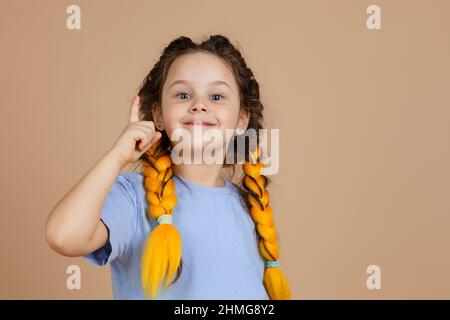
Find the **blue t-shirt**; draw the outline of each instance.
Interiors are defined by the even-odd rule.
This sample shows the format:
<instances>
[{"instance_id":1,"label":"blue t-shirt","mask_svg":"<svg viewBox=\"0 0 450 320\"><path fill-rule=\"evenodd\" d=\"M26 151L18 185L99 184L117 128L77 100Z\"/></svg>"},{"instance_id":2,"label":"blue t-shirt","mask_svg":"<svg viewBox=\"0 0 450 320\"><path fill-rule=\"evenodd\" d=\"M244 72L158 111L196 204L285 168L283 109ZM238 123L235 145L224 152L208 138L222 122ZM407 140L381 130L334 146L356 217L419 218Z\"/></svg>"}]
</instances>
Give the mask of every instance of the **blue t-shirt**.
<instances>
[{"instance_id":1,"label":"blue t-shirt","mask_svg":"<svg viewBox=\"0 0 450 320\"><path fill-rule=\"evenodd\" d=\"M234 299L265 300L269 299L263 284L264 262L258 251L255 225L249 214L240 202L238 191L233 183L225 179L225 187L207 187L178 176L173 176L176 187L177 203L173 210L173 224L181 234L183 267L181 275L175 283L170 286L164 295L160 289L158 299L188 300L203 299ZM147 220L147 210L146 191L143 184L144 174L133 172L125 172L118 175L105 201L101 215L102 220L109 230L109 241L102 247L84 257L96 265L110 264L114 299L145 299L141 282L141 258L144 243L151 231L159 223L154 219Z\"/></svg>"}]
</instances>

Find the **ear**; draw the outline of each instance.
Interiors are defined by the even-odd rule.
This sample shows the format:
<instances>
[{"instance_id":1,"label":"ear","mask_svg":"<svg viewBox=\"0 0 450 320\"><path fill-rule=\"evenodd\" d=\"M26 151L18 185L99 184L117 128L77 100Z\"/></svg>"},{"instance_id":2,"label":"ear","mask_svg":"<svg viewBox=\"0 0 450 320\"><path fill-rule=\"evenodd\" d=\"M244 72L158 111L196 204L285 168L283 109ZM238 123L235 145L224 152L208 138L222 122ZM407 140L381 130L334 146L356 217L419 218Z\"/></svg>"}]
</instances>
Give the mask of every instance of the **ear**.
<instances>
[{"instance_id":1,"label":"ear","mask_svg":"<svg viewBox=\"0 0 450 320\"><path fill-rule=\"evenodd\" d=\"M153 120L155 125L155 128L159 131L163 131L164 129L164 125L162 112L162 108L159 104L155 104L152 109Z\"/></svg>"},{"instance_id":2,"label":"ear","mask_svg":"<svg viewBox=\"0 0 450 320\"><path fill-rule=\"evenodd\" d=\"M250 116L250 112L248 111L244 108L242 108L239 113L238 124L236 130L236 134L240 135L244 133L248 126Z\"/></svg>"}]
</instances>

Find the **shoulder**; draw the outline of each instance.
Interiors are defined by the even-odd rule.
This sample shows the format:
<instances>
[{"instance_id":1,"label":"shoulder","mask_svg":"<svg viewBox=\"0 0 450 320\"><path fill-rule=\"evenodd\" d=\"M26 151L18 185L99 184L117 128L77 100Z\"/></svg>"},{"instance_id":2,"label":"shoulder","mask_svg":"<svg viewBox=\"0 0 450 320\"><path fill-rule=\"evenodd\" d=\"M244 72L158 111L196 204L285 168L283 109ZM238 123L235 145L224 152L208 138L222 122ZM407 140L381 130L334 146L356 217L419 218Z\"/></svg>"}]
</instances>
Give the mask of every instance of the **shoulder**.
<instances>
[{"instance_id":1,"label":"shoulder","mask_svg":"<svg viewBox=\"0 0 450 320\"><path fill-rule=\"evenodd\" d=\"M122 181L127 182L134 185L138 185L142 184L143 180L143 175L142 173L134 172L123 172L118 175L117 179Z\"/></svg>"},{"instance_id":2,"label":"shoulder","mask_svg":"<svg viewBox=\"0 0 450 320\"><path fill-rule=\"evenodd\" d=\"M127 184L137 194L143 189L144 185L144 177L142 173L136 172L123 172L118 175L116 182L121 183Z\"/></svg>"},{"instance_id":3,"label":"shoulder","mask_svg":"<svg viewBox=\"0 0 450 320\"><path fill-rule=\"evenodd\" d=\"M144 190L143 183L143 174L136 172L122 172L117 176L112 189L120 190L122 194L125 194L133 199L136 204L139 205L139 202L143 195Z\"/></svg>"}]
</instances>

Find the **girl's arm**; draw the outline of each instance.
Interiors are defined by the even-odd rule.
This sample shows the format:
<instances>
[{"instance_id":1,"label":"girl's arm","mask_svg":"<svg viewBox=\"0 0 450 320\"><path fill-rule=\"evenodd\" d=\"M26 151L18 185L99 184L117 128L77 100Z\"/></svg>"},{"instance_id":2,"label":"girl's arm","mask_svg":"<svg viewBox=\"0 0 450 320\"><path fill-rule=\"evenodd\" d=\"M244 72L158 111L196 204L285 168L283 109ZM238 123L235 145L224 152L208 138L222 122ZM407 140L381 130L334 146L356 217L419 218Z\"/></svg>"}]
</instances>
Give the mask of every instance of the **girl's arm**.
<instances>
[{"instance_id":1,"label":"girl's arm","mask_svg":"<svg viewBox=\"0 0 450 320\"><path fill-rule=\"evenodd\" d=\"M67 256L81 256L90 253L103 246L107 241L108 234L105 226L100 220L101 211L105 200L117 176L124 165L113 149L105 154L95 165L57 204L50 214L46 224L46 238L50 247L60 254Z\"/></svg>"},{"instance_id":2,"label":"girl's arm","mask_svg":"<svg viewBox=\"0 0 450 320\"><path fill-rule=\"evenodd\" d=\"M65 256L82 256L90 253L103 246L108 241L108 233L107 229L100 219L104 203L115 180L121 170L127 163L136 161L145 152L161 137L161 132L155 132L153 121L139 121L139 97L137 96L131 108L129 123L115 144L81 179L55 206L48 217L45 228L46 239L50 247L57 252Z\"/></svg>"}]
</instances>

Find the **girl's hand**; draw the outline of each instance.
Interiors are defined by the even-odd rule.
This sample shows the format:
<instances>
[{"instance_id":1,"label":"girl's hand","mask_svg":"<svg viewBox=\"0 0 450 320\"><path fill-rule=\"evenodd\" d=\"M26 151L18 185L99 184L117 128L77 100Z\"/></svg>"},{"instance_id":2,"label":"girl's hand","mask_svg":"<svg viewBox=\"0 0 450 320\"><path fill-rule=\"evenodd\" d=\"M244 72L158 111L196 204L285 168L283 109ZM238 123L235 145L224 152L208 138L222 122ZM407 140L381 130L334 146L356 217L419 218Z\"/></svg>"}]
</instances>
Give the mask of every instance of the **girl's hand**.
<instances>
[{"instance_id":1,"label":"girl's hand","mask_svg":"<svg viewBox=\"0 0 450 320\"><path fill-rule=\"evenodd\" d=\"M131 107L128 125L126 127L112 148L111 151L116 154L123 165L132 162L137 161L143 153L145 153L162 135L160 131L155 131L155 127L153 121L140 121L139 117L140 101L138 94L135 98Z\"/></svg>"}]
</instances>

